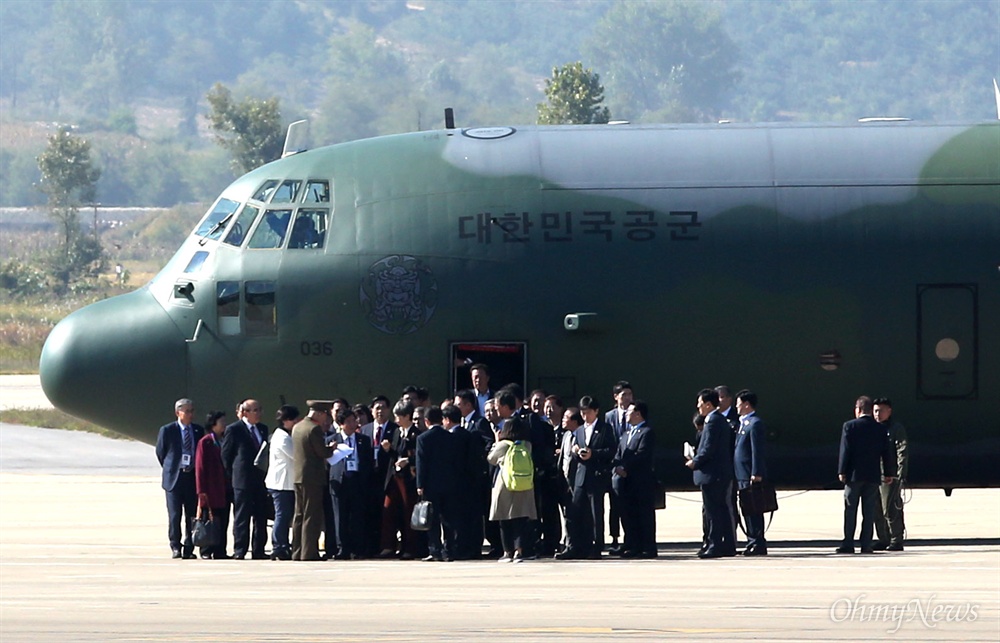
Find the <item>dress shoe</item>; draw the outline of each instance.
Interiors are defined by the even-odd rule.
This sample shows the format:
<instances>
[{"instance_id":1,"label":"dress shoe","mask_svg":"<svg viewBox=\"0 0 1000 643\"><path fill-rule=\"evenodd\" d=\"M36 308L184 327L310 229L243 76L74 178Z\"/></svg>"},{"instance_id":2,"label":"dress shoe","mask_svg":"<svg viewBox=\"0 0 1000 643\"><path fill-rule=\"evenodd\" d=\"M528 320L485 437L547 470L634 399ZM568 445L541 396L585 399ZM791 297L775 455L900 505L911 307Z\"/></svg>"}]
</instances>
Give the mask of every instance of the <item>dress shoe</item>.
<instances>
[{"instance_id":1,"label":"dress shoe","mask_svg":"<svg viewBox=\"0 0 1000 643\"><path fill-rule=\"evenodd\" d=\"M872 549L876 551L885 551L888 547L888 543L887 543L880 542L873 545Z\"/></svg>"},{"instance_id":2,"label":"dress shoe","mask_svg":"<svg viewBox=\"0 0 1000 643\"><path fill-rule=\"evenodd\" d=\"M874 554L875 550L871 547L863 547L859 550L861 554Z\"/></svg>"},{"instance_id":3,"label":"dress shoe","mask_svg":"<svg viewBox=\"0 0 1000 643\"><path fill-rule=\"evenodd\" d=\"M350 560L351 555L346 552L337 552L332 558L335 560Z\"/></svg>"},{"instance_id":4,"label":"dress shoe","mask_svg":"<svg viewBox=\"0 0 1000 643\"><path fill-rule=\"evenodd\" d=\"M887 551L903 551L904 547L902 543L897 542L895 543L891 543L886 547Z\"/></svg>"},{"instance_id":5,"label":"dress shoe","mask_svg":"<svg viewBox=\"0 0 1000 643\"><path fill-rule=\"evenodd\" d=\"M182 559L186 560L197 559L196 555L192 552L186 552L182 555Z\"/></svg>"},{"instance_id":6,"label":"dress shoe","mask_svg":"<svg viewBox=\"0 0 1000 643\"><path fill-rule=\"evenodd\" d=\"M595 551L590 554L588 558L592 560L599 560L603 557L600 551Z\"/></svg>"},{"instance_id":7,"label":"dress shoe","mask_svg":"<svg viewBox=\"0 0 1000 643\"><path fill-rule=\"evenodd\" d=\"M707 544L703 544L700 548L697 553L701 554L705 553L708 549L708 545Z\"/></svg>"},{"instance_id":8,"label":"dress shoe","mask_svg":"<svg viewBox=\"0 0 1000 643\"><path fill-rule=\"evenodd\" d=\"M440 561L444 559L442 557L436 556L432 554L427 556L422 559L423 562L431 562Z\"/></svg>"},{"instance_id":9,"label":"dress shoe","mask_svg":"<svg viewBox=\"0 0 1000 643\"><path fill-rule=\"evenodd\" d=\"M571 549L567 549L554 555L554 559L559 560L578 560L584 558L577 552Z\"/></svg>"},{"instance_id":10,"label":"dress shoe","mask_svg":"<svg viewBox=\"0 0 1000 643\"><path fill-rule=\"evenodd\" d=\"M612 556L621 556L625 550L623 546L616 544L608 549L608 554Z\"/></svg>"},{"instance_id":11,"label":"dress shoe","mask_svg":"<svg viewBox=\"0 0 1000 643\"><path fill-rule=\"evenodd\" d=\"M855 551L853 547L847 546L842 545L835 550L835 553L842 554L854 554Z\"/></svg>"},{"instance_id":12,"label":"dress shoe","mask_svg":"<svg viewBox=\"0 0 1000 643\"><path fill-rule=\"evenodd\" d=\"M639 558L639 553L631 550L619 550L618 556L623 559L628 559Z\"/></svg>"},{"instance_id":13,"label":"dress shoe","mask_svg":"<svg viewBox=\"0 0 1000 643\"><path fill-rule=\"evenodd\" d=\"M748 548L741 554L744 556L766 556L767 552L766 548Z\"/></svg>"},{"instance_id":14,"label":"dress shoe","mask_svg":"<svg viewBox=\"0 0 1000 643\"><path fill-rule=\"evenodd\" d=\"M399 554L399 558L402 560L411 560L415 557L411 554L406 552Z\"/></svg>"},{"instance_id":15,"label":"dress shoe","mask_svg":"<svg viewBox=\"0 0 1000 643\"><path fill-rule=\"evenodd\" d=\"M724 554L718 551L709 548L703 552L699 552L696 556L700 559L709 559L720 558L724 557Z\"/></svg>"},{"instance_id":16,"label":"dress shoe","mask_svg":"<svg viewBox=\"0 0 1000 643\"><path fill-rule=\"evenodd\" d=\"M379 558L392 558L396 557L396 552L391 549L383 549L379 554Z\"/></svg>"},{"instance_id":17,"label":"dress shoe","mask_svg":"<svg viewBox=\"0 0 1000 643\"><path fill-rule=\"evenodd\" d=\"M658 551L651 551L649 552L642 553L637 556L637 558L642 559L654 559L658 558Z\"/></svg>"},{"instance_id":18,"label":"dress shoe","mask_svg":"<svg viewBox=\"0 0 1000 643\"><path fill-rule=\"evenodd\" d=\"M172 551L172 556L170 556L174 559L180 559L182 558L182 554L180 550L176 549Z\"/></svg>"}]
</instances>

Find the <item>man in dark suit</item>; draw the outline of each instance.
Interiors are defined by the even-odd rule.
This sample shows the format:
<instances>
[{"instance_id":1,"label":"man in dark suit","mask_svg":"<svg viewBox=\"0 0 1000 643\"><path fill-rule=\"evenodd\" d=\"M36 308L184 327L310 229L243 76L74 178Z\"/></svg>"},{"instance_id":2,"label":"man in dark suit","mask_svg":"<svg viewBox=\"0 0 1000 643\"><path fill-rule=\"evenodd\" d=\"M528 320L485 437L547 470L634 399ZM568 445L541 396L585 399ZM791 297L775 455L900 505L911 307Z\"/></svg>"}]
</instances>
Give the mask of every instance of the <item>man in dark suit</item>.
<instances>
[{"instance_id":1,"label":"man in dark suit","mask_svg":"<svg viewBox=\"0 0 1000 643\"><path fill-rule=\"evenodd\" d=\"M740 415L740 427L737 434L734 452L734 475L739 489L746 489L753 483L761 483L767 476L765 443L766 434L763 420L756 414L757 398L755 393L744 389L736 395L736 408ZM764 533L764 515L743 513L748 541L743 555L748 556L767 555L767 548Z\"/></svg>"},{"instance_id":2,"label":"man in dark suit","mask_svg":"<svg viewBox=\"0 0 1000 643\"><path fill-rule=\"evenodd\" d=\"M308 400L309 415L292 428L293 456L293 481L295 485L296 502L292 528L292 560L320 560L318 541L324 522L324 489L328 489L328 477L326 460L333 452L326 442L325 430L332 422L330 417L332 402L321 400Z\"/></svg>"},{"instance_id":3,"label":"man in dark suit","mask_svg":"<svg viewBox=\"0 0 1000 643\"><path fill-rule=\"evenodd\" d=\"M653 466L653 458L655 447L655 434L647 422L648 406L643 400L635 400L628 406L627 428L621 436L612 465L613 472L612 481L613 495L617 497L624 534L623 547L619 553L623 558L656 558L657 552L655 525L655 492L656 484Z\"/></svg>"},{"instance_id":4,"label":"man in dark suit","mask_svg":"<svg viewBox=\"0 0 1000 643\"><path fill-rule=\"evenodd\" d=\"M381 552L381 535L383 528L383 510L389 487L393 483L394 467L396 456L392 448L398 426L392 419L392 409L389 399L382 394L372 400L371 406L374 422L361 428L361 432L369 438L374 450L373 456L374 470L370 480L369 489L368 511L363 536L363 554L367 557L374 557Z\"/></svg>"},{"instance_id":5,"label":"man in dark suit","mask_svg":"<svg viewBox=\"0 0 1000 643\"><path fill-rule=\"evenodd\" d=\"M567 529L570 539L570 546L564 551L556 555L556 559L600 558L604 547L604 497L610 485L611 462L616 451L616 443L613 430L599 415L599 403L592 396L583 396L580 401L579 411L585 423L575 431L571 448L575 471L570 482L572 496L567 512Z\"/></svg>"},{"instance_id":6,"label":"man in dark suit","mask_svg":"<svg viewBox=\"0 0 1000 643\"><path fill-rule=\"evenodd\" d=\"M483 532L479 496L478 492L486 475L487 469L486 455L483 450L481 438L462 427L462 414L458 407L447 402L442 408L442 427L455 437L459 459L457 466L456 495L456 531L457 549L453 557L458 560L480 559L482 553Z\"/></svg>"},{"instance_id":7,"label":"man in dark suit","mask_svg":"<svg viewBox=\"0 0 1000 643\"><path fill-rule=\"evenodd\" d=\"M735 448L736 435L740 427L740 417L735 405L733 395L730 388L726 385L718 385L714 390L719 394L719 407L718 412L723 415L731 430L731 453ZM733 484L729 505L731 512L732 540L735 544L739 512L737 486Z\"/></svg>"},{"instance_id":8,"label":"man in dark suit","mask_svg":"<svg viewBox=\"0 0 1000 643\"><path fill-rule=\"evenodd\" d=\"M845 423L843 427L839 454L838 477L845 485L844 538L836 553L854 553L854 541L857 524L858 505L861 504L862 522L859 542L862 553L874 553L872 542L875 522L880 508L878 496L883 475L886 483L891 483L895 478L897 466L893 446L888 439L885 429L873 418L873 402L868 396L861 396L855 403L855 419Z\"/></svg>"},{"instance_id":9,"label":"man in dark suit","mask_svg":"<svg viewBox=\"0 0 1000 643\"><path fill-rule=\"evenodd\" d=\"M494 393L489 388L490 378L489 369L485 364L477 363L470 366L470 374L473 386L477 399L477 409L481 415L485 415L485 403L494 397Z\"/></svg>"},{"instance_id":10,"label":"man in dark suit","mask_svg":"<svg viewBox=\"0 0 1000 643\"><path fill-rule=\"evenodd\" d=\"M732 431L724 416L718 411L719 401L718 393L712 389L704 389L698 393L697 408L699 414L705 417L705 426L701 433L697 450L693 458L687 461L686 466L693 470L694 483L701 488L705 513L708 518L708 547L698 553L699 558L705 559L736 555L735 536L732 522L733 518L731 503L733 480Z\"/></svg>"},{"instance_id":11,"label":"man in dark suit","mask_svg":"<svg viewBox=\"0 0 1000 643\"><path fill-rule=\"evenodd\" d=\"M491 493L494 469L486 461L486 455L493 446L495 439L492 426L479 412L476 394L472 389L465 389L456 394L454 401L462 416L462 426L475 437L481 448L481 464L484 468L478 482L476 493L477 510L476 527L473 537L474 541L481 543L484 537L490 546L489 558L499 559L504 554L500 538L499 522L488 520L491 498Z\"/></svg>"},{"instance_id":12,"label":"man in dark suit","mask_svg":"<svg viewBox=\"0 0 1000 643\"><path fill-rule=\"evenodd\" d=\"M443 413L439 407L431 407L426 410L425 420L429 428L417 437L416 448L417 493L420 498L432 502L434 509L432 523L428 532L429 555L422 560L429 561L452 560L457 553L456 532L456 499L457 469L462 457L458 443L454 436L442 427ZM442 528L444 532L443 545L441 533Z\"/></svg>"},{"instance_id":13,"label":"man in dark suit","mask_svg":"<svg viewBox=\"0 0 1000 643\"><path fill-rule=\"evenodd\" d=\"M244 559L249 551L253 559L264 559L267 539L267 521L273 503L265 487L265 472L254 464L255 459L268 435L268 427L259 421L262 412L260 403L253 399L246 399L240 406L241 418L227 427L224 435L222 452L224 465L232 480L234 492L234 521L233 526L234 548L234 559Z\"/></svg>"},{"instance_id":14,"label":"man in dark suit","mask_svg":"<svg viewBox=\"0 0 1000 643\"><path fill-rule=\"evenodd\" d=\"M366 521L370 512L370 505L372 478L375 474L373 448L369 437L358 431L358 420L354 411L344 407L337 416L336 421L340 429L333 437L336 463L329 467L329 480L336 530L336 552L332 557L338 560L357 559L365 556Z\"/></svg>"},{"instance_id":15,"label":"man in dark suit","mask_svg":"<svg viewBox=\"0 0 1000 643\"><path fill-rule=\"evenodd\" d=\"M194 406L192 400L184 398L175 403L176 420L159 428L155 452L162 469L162 487L165 491L168 516L168 536L173 558L193 559L192 527L197 505L197 498L194 469L196 445L204 434L204 429L193 422ZM182 513L184 521L184 532L183 549L181 538L181 523Z\"/></svg>"},{"instance_id":16,"label":"man in dark suit","mask_svg":"<svg viewBox=\"0 0 1000 643\"><path fill-rule=\"evenodd\" d=\"M628 381L622 380L616 383L613 388L613 397L615 401L615 406L605 414L605 420L615 433L616 441L620 441L622 436L629 428L628 410L634 398L632 387ZM621 523L622 523L619 506L619 497L613 491L609 496L608 528L612 541L609 553L617 556L624 548L619 543Z\"/></svg>"}]
</instances>

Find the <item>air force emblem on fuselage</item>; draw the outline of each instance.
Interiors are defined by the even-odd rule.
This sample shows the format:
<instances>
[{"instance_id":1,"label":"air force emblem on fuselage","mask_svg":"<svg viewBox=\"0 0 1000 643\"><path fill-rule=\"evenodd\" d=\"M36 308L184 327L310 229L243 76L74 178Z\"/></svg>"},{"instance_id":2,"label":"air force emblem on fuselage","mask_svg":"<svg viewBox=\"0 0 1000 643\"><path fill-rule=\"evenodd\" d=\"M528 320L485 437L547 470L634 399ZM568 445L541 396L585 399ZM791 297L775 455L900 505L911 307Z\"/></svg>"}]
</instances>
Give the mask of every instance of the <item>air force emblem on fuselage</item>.
<instances>
[{"instance_id":1,"label":"air force emblem on fuselage","mask_svg":"<svg viewBox=\"0 0 1000 643\"><path fill-rule=\"evenodd\" d=\"M431 319L437 305L438 287L431 270L415 257L404 255L392 255L383 258L371 265L360 286L360 301L368 322L377 329L388 334L405 335L419 330Z\"/></svg>"}]
</instances>

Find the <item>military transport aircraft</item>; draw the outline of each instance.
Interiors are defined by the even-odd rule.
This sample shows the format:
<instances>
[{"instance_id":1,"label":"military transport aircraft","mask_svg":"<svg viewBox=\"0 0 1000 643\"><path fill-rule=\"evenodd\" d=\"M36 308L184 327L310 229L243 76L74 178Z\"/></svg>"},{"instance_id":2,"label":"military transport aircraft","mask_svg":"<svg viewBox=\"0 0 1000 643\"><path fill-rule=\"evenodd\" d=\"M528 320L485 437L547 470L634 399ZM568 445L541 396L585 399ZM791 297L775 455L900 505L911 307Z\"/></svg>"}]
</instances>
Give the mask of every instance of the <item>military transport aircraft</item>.
<instances>
[{"instance_id":1,"label":"military transport aircraft","mask_svg":"<svg viewBox=\"0 0 1000 643\"><path fill-rule=\"evenodd\" d=\"M85 307L57 324L40 358L42 385L51 401L66 412L151 443L179 397L193 397L200 412L232 409L241 398L256 397L269 409L315 397L343 396L355 403L381 393L394 397L408 384L427 385L436 401L469 382L468 363L491 365L494 385L514 381L574 400L591 393L610 409L613 382L626 378L651 408L650 423L659 431L659 475L671 487L691 486L680 445L691 438L696 391L719 384L755 390L769 430L770 469L777 484L790 489L834 486L839 432L858 395L889 396L911 439L911 486L1000 486L1000 123L925 124L876 120L852 125L639 125L451 128L356 141L294 154L251 171L225 190L163 270L140 290Z\"/></svg>"}]
</instances>

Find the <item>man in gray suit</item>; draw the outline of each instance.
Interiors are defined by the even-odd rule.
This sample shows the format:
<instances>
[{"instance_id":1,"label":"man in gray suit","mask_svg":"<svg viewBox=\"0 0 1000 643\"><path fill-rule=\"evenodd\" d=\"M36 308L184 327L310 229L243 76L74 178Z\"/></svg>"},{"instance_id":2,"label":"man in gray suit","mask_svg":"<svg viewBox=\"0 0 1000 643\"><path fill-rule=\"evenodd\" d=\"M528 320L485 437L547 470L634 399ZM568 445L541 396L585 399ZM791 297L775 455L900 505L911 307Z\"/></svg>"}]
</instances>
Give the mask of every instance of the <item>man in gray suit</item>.
<instances>
[{"instance_id":1,"label":"man in gray suit","mask_svg":"<svg viewBox=\"0 0 1000 643\"><path fill-rule=\"evenodd\" d=\"M745 389L736 394L736 407L740 416L740 427L737 433L734 451L734 472L739 490L748 489L752 483L761 483L767 475L765 446L766 436L764 421L756 414L757 394ZM762 513L750 514L744 512L748 542L746 548L743 552L743 556L754 556L767 555L767 548L764 533L764 517Z\"/></svg>"},{"instance_id":2,"label":"man in gray suit","mask_svg":"<svg viewBox=\"0 0 1000 643\"><path fill-rule=\"evenodd\" d=\"M613 388L613 397L615 401L615 406L605 414L605 421L614 431L616 443L621 440L622 435L629 430L628 410L634 398L632 386L628 381L622 380L616 383ZM619 544L622 520L619 504L620 500L617 494L609 492L608 530L612 540L609 553L616 556L622 552L622 548Z\"/></svg>"}]
</instances>

